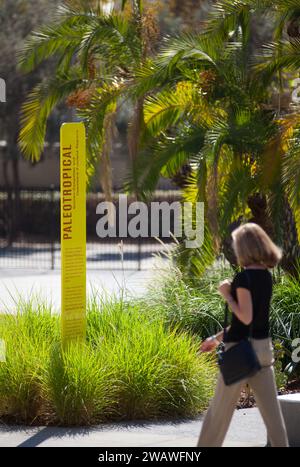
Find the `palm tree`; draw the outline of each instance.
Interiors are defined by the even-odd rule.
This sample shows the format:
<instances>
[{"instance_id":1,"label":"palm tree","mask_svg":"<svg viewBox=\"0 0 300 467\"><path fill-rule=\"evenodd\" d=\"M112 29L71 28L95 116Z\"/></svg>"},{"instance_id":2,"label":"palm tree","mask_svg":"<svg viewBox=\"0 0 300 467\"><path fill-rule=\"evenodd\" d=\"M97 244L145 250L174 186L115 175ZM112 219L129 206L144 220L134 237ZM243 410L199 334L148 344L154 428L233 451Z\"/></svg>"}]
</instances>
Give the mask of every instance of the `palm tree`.
<instances>
[{"instance_id":1,"label":"palm tree","mask_svg":"<svg viewBox=\"0 0 300 467\"><path fill-rule=\"evenodd\" d=\"M23 106L19 142L21 150L26 157L32 160L39 160L44 144L48 117L59 103L65 102L76 108L78 116L84 119L87 128L88 166L88 176L92 176L100 158L102 164L101 173L101 184L108 200L111 198L110 147L117 109L129 102L134 106L133 116L129 126L129 151L133 161L137 156L140 134L143 128L143 96L131 101L128 91L132 83L135 69L140 66L152 52L150 45L157 33L154 19L147 11L140 0L121 1L122 12L116 7L108 14L103 11L102 2L73 0L63 3L59 8L52 24L41 27L38 31L31 34L19 54L19 66L25 72L29 72L39 66L43 61L53 57L56 61L56 69L55 76L41 82L32 90Z\"/></svg>"},{"instance_id":2,"label":"palm tree","mask_svg":"<svg viewBox=\"0 0 300 467\"><path fill-rule=\"evenodd\" d=\"M109 146L117 108L130 100L134 105L135 110L129 133L129 148L132 160L132 175L127 185L135 194L145 197L155 190L159 176L177 177L183 165L189 168L183 199L194 201L202 201L206 204L205 243L201 249L188 251L179 245L177 258L186 270L199 274L214 260L216 253L220 252L230 224L244 218L259 222L284 246L287 259L286 269L294 272L296 260L299 256L299 194L293 183L299 175L298 134L291 131L298 125L295 116L283 115L281 105L272 106L270 85L283 85L281 70L286 64L282 50L283 46L295 47L295 42L289 38L288 45L282 44L284 28L295 16L297 0L276 0L273 11L275 38L280 38L280 46L273 45L266 50L272 51L270 61L264 59L263 65L252 67L258 47L251 41L255 15L271 8L271 2L266 0L220 0L215 4L205 30L200 34L186 34L173 39L166 39L159 53L152 58L151 34L155 33L155 25L145 29L144 7L141 1L122 1L122 9L131 6L129 15L114 10L107 16L99 6L91 6L91 2L77 2L79 6L64 5L59 9L58 17L52 25L43 28L29 39L20 56L20 66L28 72L52 55L57 57L56 77L37 85L24 105L20 146L27 157L38 159L43 148L47 119L54 107L66 99L78 108L78 113L86 121L88 136L88 168L92 172L101 154L106 167L103 185L109 196Z\"/></svg>"},{"instance_id":3,"label":"palm tree","mask_svg":"<svg viewBox=\"0 0 300 467\"><path fill-rule=\"evenodd\" d=\"M270 107L270 86L274 78L274 73L267 74L251 66L254 51L250 44L253 2L238 2L221 1L216 4L206 31L198 35L185 35L167 42L153 62L139 70L135 93L152 93L145 101L145 117L147 142L143 157L139 158L139 166L135 172L135 182L144 195L155 188L159 175L174 176L182 165L189 163L193 171L186 188L186 199L203 200L207 207L205 247L198 251L180 250L180 260L184 260L186 267L200 273L214 258L214 250L220 251L221 241L227 238L229 224L243 218L258 222L285 247L286 261L282 264L288 272L295 273L300 252L295 221L298 215L299 201L292 203L290 195L294 190L292 180L287 175L290 169L287 146L295 120L278 114L278 107Z\"/></svg>"}]
</instances>

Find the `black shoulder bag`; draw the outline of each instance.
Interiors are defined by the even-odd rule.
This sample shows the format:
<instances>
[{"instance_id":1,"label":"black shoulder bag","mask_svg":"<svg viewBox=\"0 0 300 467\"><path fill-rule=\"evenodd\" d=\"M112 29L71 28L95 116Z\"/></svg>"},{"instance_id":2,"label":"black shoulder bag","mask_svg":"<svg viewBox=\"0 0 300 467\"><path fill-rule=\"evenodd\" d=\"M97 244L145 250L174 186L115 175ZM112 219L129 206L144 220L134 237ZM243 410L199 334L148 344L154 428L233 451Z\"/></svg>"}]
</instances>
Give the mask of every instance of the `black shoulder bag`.
<instances>
[{"instance_id":1,"label":"black shoulder bag","mask_svg":"<svg viewBox=\"0 0 300 467\"><path fill-rule=\"evenodd\" d=\"M225 351L224 344L222 344L222 348L219 353L218 363L224 380L225 385L231 385L247 377L254 375L261 367L252 345L248 338L244 338L239 342ZM228 319L228 305L226 302L225 309L224 331L223 340L225 339ZM253 318L249 330L249 337L252 336L253 328ZM249 277L247 273L248 280L249 282Z\"/></svg>"}]
</instances>

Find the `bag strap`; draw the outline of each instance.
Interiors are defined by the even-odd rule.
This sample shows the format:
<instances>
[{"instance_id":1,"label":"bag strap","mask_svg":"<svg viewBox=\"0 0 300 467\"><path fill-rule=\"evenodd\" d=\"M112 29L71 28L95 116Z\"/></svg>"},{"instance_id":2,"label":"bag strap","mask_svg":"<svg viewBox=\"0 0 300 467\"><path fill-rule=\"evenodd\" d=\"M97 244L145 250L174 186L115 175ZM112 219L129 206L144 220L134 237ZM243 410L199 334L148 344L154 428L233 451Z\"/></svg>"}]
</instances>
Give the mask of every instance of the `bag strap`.
<instances>
[{"instance_id":1,"label":"bag strap","mask_svg":"<svg viewBox=\"0 0 300 467\"><path fill-rule=\"evenodd\" d=\"M225 315L224 319L223 334L223 343L227 334L228 317L228 305L226 301L225 306Z\"/></svg>"},{"instance_id":2,"label":"bag strap","mask_svg":"<svg viewBox=\"0 0 300 467\"><path fill-rule=\"evenodd\" d=\"M223 331L223 342L225 338L227 333L228 319L228 317L229 309L227 301L225 304L225 313ZM251 300L252 298L251 287L251 283L249 274L247 270L245 268L244 272L245 271L247 278L249 286L249 291L251 295ZM252 316L252 320L250 324L249 331L249 336L250 338L253 334L253 322L254 320ZM253 304L253 299L252 301L252 306Z\"/></svg>"}]
</instances>

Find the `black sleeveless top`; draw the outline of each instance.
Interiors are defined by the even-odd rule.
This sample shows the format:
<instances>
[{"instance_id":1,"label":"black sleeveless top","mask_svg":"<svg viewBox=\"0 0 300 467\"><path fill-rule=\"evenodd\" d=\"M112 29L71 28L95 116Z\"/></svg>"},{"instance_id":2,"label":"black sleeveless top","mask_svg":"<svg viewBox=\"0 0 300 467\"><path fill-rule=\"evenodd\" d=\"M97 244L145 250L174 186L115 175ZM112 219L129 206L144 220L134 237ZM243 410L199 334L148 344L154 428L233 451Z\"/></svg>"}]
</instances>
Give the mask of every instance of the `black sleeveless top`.
<instances>
[{"instance_id":1,"label":"black sleeveless top","mask_svg":"<svg viewBox=\"0 0 300 467\"><path fill-rule=\"evenodd\" d=\"M253 308L253 325L252 338L261 339L269 337L269 314L272 291L272 276L268 269L247 269L247 272L244 270L235 276L232 282L231 293L234 299L237 301L237 296L236 291L238 287L250 290L252 298ZM224 340L226 342L237 342L244 338L249 336L249 331L250 325L246 325L239 320L233 312L232 314L231 326Z\"/></svg>"}]
</instances>

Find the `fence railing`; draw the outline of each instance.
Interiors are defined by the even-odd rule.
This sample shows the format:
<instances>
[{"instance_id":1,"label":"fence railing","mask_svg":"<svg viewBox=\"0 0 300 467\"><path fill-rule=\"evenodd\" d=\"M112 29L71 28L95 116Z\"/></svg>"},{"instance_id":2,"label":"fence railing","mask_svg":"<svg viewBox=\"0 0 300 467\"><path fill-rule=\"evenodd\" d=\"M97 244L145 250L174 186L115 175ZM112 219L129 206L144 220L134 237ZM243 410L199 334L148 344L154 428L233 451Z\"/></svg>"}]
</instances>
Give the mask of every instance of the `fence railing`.
<instances>
[{"instance_id":1,"label":"fence railing","mask_svg":"<svg viewBox=\"0 0 300 467\"><path fill-rule=\"evenodd\" d=\"M53 269L60 268L60 193L56 188L12 191L0 190L0 268ZM99 217L96 213L96 207L100 201L104 201L103 193L87 193L87 269L148 269L152 264L156 253L162 252L165 248L163 244L171 247L171 239L160 236L162 243L153 238L108 238L100 239L96 233L96 224ZM172 202L180 199L180 191L162 191L156 193L153 200L158 201L167 201ZM118 194L113 199L118 212ZM174 223L170 222L172 231Z\"/></svg>"}]
</instances>

